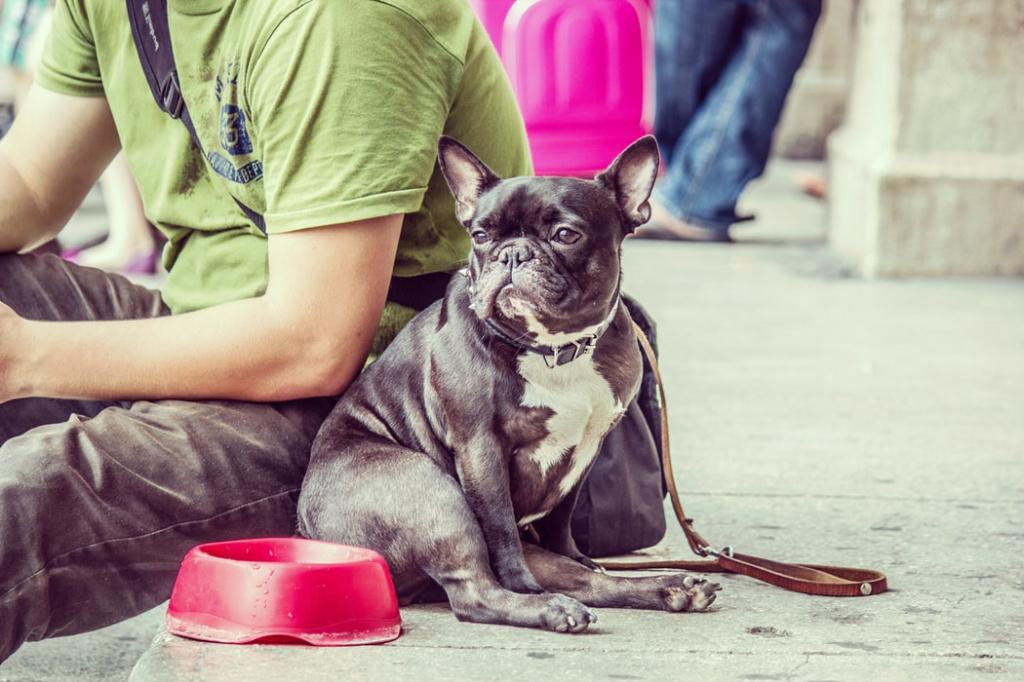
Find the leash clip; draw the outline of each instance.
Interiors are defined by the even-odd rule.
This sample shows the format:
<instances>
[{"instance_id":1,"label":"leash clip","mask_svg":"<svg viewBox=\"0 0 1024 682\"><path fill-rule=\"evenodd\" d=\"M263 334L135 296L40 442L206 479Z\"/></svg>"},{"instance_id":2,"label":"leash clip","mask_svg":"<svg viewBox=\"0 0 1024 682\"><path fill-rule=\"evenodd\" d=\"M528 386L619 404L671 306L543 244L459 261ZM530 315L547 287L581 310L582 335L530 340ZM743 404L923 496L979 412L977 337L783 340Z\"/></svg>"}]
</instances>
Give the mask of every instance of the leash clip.
<instances>
[{"instance_id":1,"label":"leash clip","mask_svg":"<svg viewBox=\"0 0 1024 682\"><path fill-rule=\"evenodd\" d=\"M701 547L698 553L702 556L708 556L732 558L734 554L733 546L729 545L725 545L720 551L710 546Z\"/></svg>"}]
</instances>

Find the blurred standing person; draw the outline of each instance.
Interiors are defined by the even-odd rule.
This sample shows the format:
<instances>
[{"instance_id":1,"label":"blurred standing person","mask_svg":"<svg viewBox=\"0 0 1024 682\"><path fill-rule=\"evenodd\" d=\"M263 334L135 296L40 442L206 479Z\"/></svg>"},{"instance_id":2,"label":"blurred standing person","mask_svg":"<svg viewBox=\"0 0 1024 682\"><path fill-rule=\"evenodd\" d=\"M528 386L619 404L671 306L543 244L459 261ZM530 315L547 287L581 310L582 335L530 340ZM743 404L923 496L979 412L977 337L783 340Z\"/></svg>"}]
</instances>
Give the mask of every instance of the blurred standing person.
<instances>
[{"instance_id":1,"label":"blurred standing person","mask_svg":"<svg viewBox=\"0 0 1024 682\"><path fill-rule=\"evenodd\" d=\"M145 218L139 192L123 155L119 153L109 165L100 181L107 213L109 228L107 239L92 248L65 252L66 257L83 265L109 270L136 273L152 273L156 267L156 244L149 223ZM15 84L15 113L20 106L32 82L34 69L40 59L46 38L50 31L52 0L3 0L0 26L0 63L12 71Z\"/></svg>"},{"instance_id":2,"label":"blurred standing person","mask_svg":"<svg viewBox=\"0 0 1024 682\"><path fill-rule=\"evenodd\" d=\"M656 134L667 172L659 181L651 201L653 221L636 236L656 239L721 242L731 241L728 229L735 223L752 219L735 214L736 203L745 186L764 171L772 138L795 74L806 56L822 6L822 0L677 0L655 2Z\"/></svg>"},{"instance_id":3,"label":"blurred standing person","mask_svg":"<svg viewBox=\"0 0 1024 682\"><path fill-rule=\"evenodd\" d=\"M145 216L141 197L124 154L118 154L111 162L101 177L99 183L107 213L108 231L106 239L96 245L82 250L75 249L64 251L64 257L81 265L130 274L153 274L157 268L159 252L152 228Z\"/></svg>"}]
</instances>

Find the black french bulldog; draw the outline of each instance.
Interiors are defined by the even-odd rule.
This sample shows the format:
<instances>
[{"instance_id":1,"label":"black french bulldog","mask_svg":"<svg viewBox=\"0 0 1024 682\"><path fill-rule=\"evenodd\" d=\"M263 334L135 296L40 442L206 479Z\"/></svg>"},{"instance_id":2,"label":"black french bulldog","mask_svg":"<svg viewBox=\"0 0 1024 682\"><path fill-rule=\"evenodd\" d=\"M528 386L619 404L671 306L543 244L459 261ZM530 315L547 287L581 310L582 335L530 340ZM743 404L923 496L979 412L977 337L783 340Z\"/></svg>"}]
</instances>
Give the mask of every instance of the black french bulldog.
<instances>
[{"instance_id":1,"label":"black french bulldog","mask_svg":"<svg viewBox=\"0 0 1024 682\"><path fill-rule=\"evenodd\" d=\"M401 603L438 599L441 586L459 620L583 632L597 618L583 605L700 611L713 602L719 585L679 573L639 578L612 577L602 572L576 548L568 527L578 491L604 437L636 395L641 378L641 358L631 319L620 299L620 248L625 237L650 217L648 199L658 171L658 149L652 137L632 143L596 180L524 177L502 180L464 146L449 137L439 140L439 163L456 200L456 216L468 229L474 242L468 269L452 279L444 299L415 317L381 356L349 388L319 431L299 500L299 532L307 537L373 548L388 560ZM521 541L520 530L533 522L545 547Z\"/></svg>"}]
</instances>

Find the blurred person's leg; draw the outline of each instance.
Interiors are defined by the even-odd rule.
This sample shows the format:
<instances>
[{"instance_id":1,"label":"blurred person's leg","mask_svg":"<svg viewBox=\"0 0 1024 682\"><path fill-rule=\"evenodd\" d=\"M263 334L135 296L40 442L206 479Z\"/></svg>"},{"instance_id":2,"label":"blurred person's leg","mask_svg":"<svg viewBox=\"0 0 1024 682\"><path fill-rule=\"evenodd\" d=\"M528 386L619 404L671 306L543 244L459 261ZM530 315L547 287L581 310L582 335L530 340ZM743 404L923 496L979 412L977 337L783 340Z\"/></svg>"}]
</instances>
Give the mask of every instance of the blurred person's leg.
<instances>
[{"instance_id":1,"label":"blurred person's leg","mask_svg":"<svg viewBox=\"0 0 1024 682\"><path fill-rule=\"evenodd\" d=\"M728 62L739 34L743 9L742 4L731 0L711 2L704 0L675 0L671 2L656 2L654 6L655 64L655 115L654 130L665 164L671 160L673 149L695 113L717 81Z\"/></svg>"},{"instance_id":2,"label":"blurred person's leg","mask_svg":"<svg viewBox=\"0 0 1024 682\"><path fill-rule=\"evenodd\" d=\"M806 54L821 10L821 0L727 0L744 6L743 26L736 46L724 71L670 152L666 172L659 182L652 203L654 221L697 228L705 234L698 238L728 240L728 226L743 219L735 214L736 201L747 184L762 173L767 162L773 134L794 76Z\"/></svg>"},{"instance_id":3,"label":"blurred person's leg","mask_svg":"<svg viewBox=\"0 0 1024 682\"><path fill-rule=\"evenodd\" d=\"M314 400L275 404L173 401L116 403L32 399L0 404L0 663L26 641L96 629L143 612L168 598L179 563L186 551L199 542L254 536L294 534L295 506L313 436L334 400ZM0 299L27 318L57 320L135 319L168 314L159 294L98 270L80 267L53 256L21 256L0 254Z\"/></svg>"},{"instance_id":4,"label":"blurred person's leg","mask_svg":"<svg viewBox=\"0 0 1024 682\"><path fill-rule=\"evenodd\" d=\"M76 254L72 260L82 265L108 270L139 273L153 272L156 264L155 242L150 224L145 217L141 198L136 184L124 155L120 153L114 159L101 178L100 183L109 222L109 230L107 238L99 244Z\"/></svg>"}]
</instances>

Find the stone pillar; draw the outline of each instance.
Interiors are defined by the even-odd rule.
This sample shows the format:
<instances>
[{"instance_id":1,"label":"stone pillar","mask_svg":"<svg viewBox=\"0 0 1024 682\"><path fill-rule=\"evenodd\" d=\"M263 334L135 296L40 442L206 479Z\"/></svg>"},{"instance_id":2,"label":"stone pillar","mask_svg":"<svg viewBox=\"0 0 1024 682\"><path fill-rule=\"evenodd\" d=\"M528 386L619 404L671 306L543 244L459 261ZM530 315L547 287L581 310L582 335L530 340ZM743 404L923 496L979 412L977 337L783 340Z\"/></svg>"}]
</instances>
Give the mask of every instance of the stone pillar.
<instances>
[{"instance_id":1,"label":"stone pillar","mask_svg":"<svg viewBox=\"0 0 1024 682\"><path fill-rule=\"evenodd\" d=\"M827 0L805 62L795 76L780 123L776 131L773 147L774 154L795 159L821 159L825 157L826 138L842 123L848 87L853 47L853 23L855 0Z\"/></svg>"},{"instance_id":2,"label":"stone pillar","mask_svg":"<svg viewBox=\"0 0 1024 682\"><path fill-rule=\"evenodd\" d=\"M853 261L864 276L1024 275L1024 4L1017 0L861 0L857 20L856 50L845 125L829 139L829 230L832 247Z\"/></svg>"}]
</instances>

